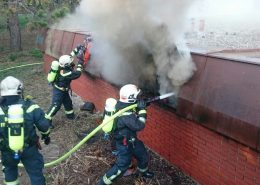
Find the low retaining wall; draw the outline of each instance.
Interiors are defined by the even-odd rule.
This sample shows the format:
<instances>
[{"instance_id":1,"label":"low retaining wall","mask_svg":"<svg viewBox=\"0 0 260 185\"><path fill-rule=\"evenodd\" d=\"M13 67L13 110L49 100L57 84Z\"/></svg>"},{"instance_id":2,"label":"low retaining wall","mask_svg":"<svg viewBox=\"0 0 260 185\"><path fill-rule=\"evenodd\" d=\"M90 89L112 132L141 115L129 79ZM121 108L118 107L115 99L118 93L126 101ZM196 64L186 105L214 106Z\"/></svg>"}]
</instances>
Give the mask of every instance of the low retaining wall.
<instances>
[{"instance_id":1,"label":"low retaining wall","mask_svg":"<svg viewBox=\"0 0 260 185\"><path fill-rule=\"evenodd\" d=\"M179 167L201 184L225 184L230 185L234 184L245 185L255 185L260 184L260 153L256 151L259 143L259 123L251 123L250 120L258 120L258 117L245 120L239 117L234 117L246 127L242 127L236 132L232 132L232 128L236 128L236 121L229 119L231 122L226 121L226 130L224 124L221 131L209 125L222 125L226 118L220 115L224 114L216 111L214 104L209 103L210 96L205 103L203 96L196 96L194 93L197 87L187 85L182 91L180 95L180 104L177 108L177 114L173 109L154 104L148 107L148 121L145 130L139 135L146 145L171 163ZM109 97L118 98L118 88L113 86L99 78L94 78L85 73L77 80L73 81L72 86L73 91L84 99L95 103L97 109L102 111L104 106L105 100ZM198 106L202 109L206 107L209 115L213 112L215 116L214 124L210 123L211 119L207 122L194 119L200 113L193 110ZM56 56L49 51L44 55L45 65L45 71L48 70L51 62ZM199 56L200 60L197 60L198 55L192 54L196 64L203 64L201 69L205 69L205 63L208 59L207 56ZM243 135L243 128L251 128L252 124L256 130L254 137L250 137L250 133ZM68 53L69 49L60 47L59 54ZM199 70L200 74L196 74L195 79L202 79L196 77L202 76L203 70ZM259 100L256 99L249 102L257 104ZM78 38L82 36L74 33L74 38ZM72 40L70 45L75 46L76 41ZM65 44L60 41L58 42L64 47ZM207 75L203 79L206 80L210 78ZM193 95L187 94L189 89ZM259 107L255 107L253 111L257 111ZM225 133L221 133L225 130L230 132ZM245 105L245 101L240 108ZM232 115L231 113L227 113L226 115ZM208 83L202 83L204 86ZM208 92L206 96L211 95ZM202 60L203 63L197 62ZM215 63L211 63L210 67ZM191 82L197 84L199 82ZM242 134L241 138L238 134Z\"/></svg>"}]
</instances>

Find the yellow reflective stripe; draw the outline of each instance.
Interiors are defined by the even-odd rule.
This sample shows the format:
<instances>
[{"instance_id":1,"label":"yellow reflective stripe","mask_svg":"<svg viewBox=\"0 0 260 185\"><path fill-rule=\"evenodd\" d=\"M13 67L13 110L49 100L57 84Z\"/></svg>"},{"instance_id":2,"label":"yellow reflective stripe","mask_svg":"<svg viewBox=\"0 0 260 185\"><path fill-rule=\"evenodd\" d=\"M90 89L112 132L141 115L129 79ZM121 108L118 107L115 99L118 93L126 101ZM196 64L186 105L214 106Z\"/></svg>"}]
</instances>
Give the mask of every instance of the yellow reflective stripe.
<instances>
[{"instance_id":1,"label":"yellow reflective stripe","mask_svg":"<svg viewBox=\"0 0 260 185\"><path fill-rule=\"evenodd\" d=\"M144 110L141 110L137 113L140 114L146 114L147 112L147 111L143 109Z\"/></svg>"},{"instance_id":2,"label":"yellow reflective stripe","mask_svg":"<svg viewBox=\"0 0 260 185\"><path fill-rule=\"evenodd\" d=\"M146 121L146 118L142 117L140 117L137 119L143 123L147 122Z\"/></svg>"},{"instance_id":3,"label":"yellow reflective stripe","mask_svg":"<svg viewBox=\"0 0 260 185\"><path fill-rule=\"evenodd\" d=\"M119 170L118 169L117 174L113 175L110 177L109 178L111 181L115 179L115 178L121 174L121 170Z\"/></svg>"},{"instance_id":4,"label":"yellow reflective stripe","mask_svg":"<svg viewBox=\"0 0 260 185\"><path fill-rule=\"evenodd\" d=\"M75 52L73 51L69 54L73 57L75 56Z\"/></svg>"},{"instance_id":5,"label":"yellow reflective stripe","mask_svg":"<svg viewBox=\"0 0 260 185\"><path fill-rule=\"evenodd\" d=\"M60 90L64 91L64 88L60 87L55 84L54 85L55 87Z\"/></svg>"},{"instance_id":6,"label":"yellow reflective stripe","mask_svg":"<svg viewBox=\"0 0 260 185\"><path fill-rule=\"evenodd\" d=\"M105 173L104 177L103 175L103 180L105 184L110 185L108 184L112 184L112 180L113 180L120 175L122 171L120 170L118 170L116 174L111 176L111 177L108 178Z\"/></svg>"},{"instance_id":7,"label":"yellow reflective stripe","mask_svg":"<svg viewBox=\"0 0 260 185\"><path fill-rule=\"evenodd\" d=\"M53 106L51 110L48 114L45 114L45 118L49 120L52 120L52 117L51 116L55 110L57 106Z\"/></svg>"},{"instance_id":8,"label":"yellow reflective stripe","mask_svg":"<svg viewBox=\"0 0 260 185\"><path fill-rule=\"evenodd\" d=\"M22 119L23 117L24 116L20 114L16 115L11 114L11 116L9 113L8 117L8 121L9 120Z\"/></svg>"},{"instance_id":9,"label":"yellow reflective stripe","mask_svg":"<svg viewBox=\"0 0 260 185\"><path fill-rule=\"evenodd\" d=\"M103 180L106 185L112 184L112 181L111 180L107 178L106 173L103 177Z\"/></svg>"},{"instance_id":10,"label":"yellow reflective stripe","mask_svg":"<svg viewBox=\"0 0 260 185\"><path fill-rule=\"evenodd\" d=\"M53 119L47 114L45 114L45 118L49 120Z\"/></svg>"},{"instance_id":11,"label":"yellow reflective stripe","mask_svg":"<svg viewBox=\"0 0 260 185\"><path fill-rule=\"evenodd\" d=\"M58 89L62 91L64 91L68 90L68 88L60 87L58 85L54 84L54 86Z\"/></svg>"},{"instance_id":12,"label":"yellow reflective stripe","mask_svg":"<svg viewBox=\"0 0 260 185\"><path fill-rule=\"evenodd\" d=\"M0 127L6 127L6 123L2 122L4 123L0 123Z\"/></svg>"},{"instance_id":13,"label":"yellow reflective stripe","mask_svg":"<svg viewBox=\"0 0 260 185\"><path fill-rule=\"evenodd\" d=\"M19 185L19 179L14 180L16 181L8 182L4 181L5 184L8 185Z\"/></svg>"},{"instance_id":14,"label":"yellow reflective stripe","mask_svg":"<svg viewBox=\"0 0 260 185\"><path fill-rule=\"evenodd\" d=\"M22 110L18 110L15 112L9 112L8 115L8 122L11 123L22 123L24 121L23 116L23 110L21 109Z\"/></svg>"},{"instance_id":15,"label":"yellow reflective stripe","mask_svg":"<svg viewBox=\"0 0 260 185\"><path fill-rule=\"evenodd\" d=\"M19 105L13 105L9 107L8 112L8 122L11 123L20 123L24 121L23 118L23 110L21 106Z\"/></svg>"},{"instance_id":16,"label":"yellow reflective stripe","mask_svg":"<svg viewBox=\"0 0 260 185\"><path fill-rule=\"evenodd\" d=\"M45 132L40 132L41 134L45 134L45 135L50 133L50 129L49 129Z\"/></svg>"},{"instance_id":17,"label":"yellow reflective stripe","mask_svg":"<svg viewBox=\"0 0 260 185\"><path fill-rule=\"evenodd\" d=\"M144 172L148 170L148 167L147 167L143 169L142 169L138 167L137 168L140 172Z\"/></svg>"},{"instance_id":18,"label":"yellow reflective stripe","mask_svg":"<svg viewBox=\"0 0 260 185\"><path fill-rule=\"evenodd\" d=\"M25 120L22 118L18 119L8 119L8 122L11 123L21 123Z\"/></svg>"},{"instance_id":19,"label":"yellow reflective stripe","mask_svg":"<svg viewBox=\"0 0 260 185\"><path fill-rule=\"evenodd\" d=\"M73 72L69 71L71 72L63 73L60 75L64 77L69 75Z\"/></svg>"},{"instance_id":20,"label":"yellow reflective stripe","mask_svg":"<svg viewBox=\"0 0 260 185\"><path fill-rule=\"evenodd\" d=\"M126 115L130 115L134 113L132 112L125 112L121 114L123 115L122 116Z\"/></svg>"},{"instance_id":21,"label":"yellow reflective stripe","mask_svg":"<svg viewBox=\"0 0 260 185\"><path fill-rule=\"evenodd\" d=\"M71 114L75 112L73 110L67 111L65 109L65 114Z\"/></svg>"},{"instance_id":22,"label":"yellow reflective stripe","mask_svg":"<svg viewBox=\"0 0 260 185\"><path fill-rule=\"evenodd\" d=\"M41 107L39 107L39 106L35 104L36 105L31 105L26 111L26 113L30 113L36 109Z\"/></svg>"}]
</instances>

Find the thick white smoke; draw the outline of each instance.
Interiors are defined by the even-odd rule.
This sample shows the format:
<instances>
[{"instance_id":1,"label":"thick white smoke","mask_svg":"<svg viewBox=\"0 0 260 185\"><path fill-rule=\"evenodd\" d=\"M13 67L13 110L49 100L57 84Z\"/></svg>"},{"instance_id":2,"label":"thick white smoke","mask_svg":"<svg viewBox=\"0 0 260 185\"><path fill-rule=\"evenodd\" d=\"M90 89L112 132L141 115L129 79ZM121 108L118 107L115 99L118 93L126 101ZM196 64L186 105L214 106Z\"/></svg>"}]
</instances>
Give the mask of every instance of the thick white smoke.
<instances>
[{"instance_id":1,"label":"thick white smoke","mask_svg":"<svg viewBox=\"0 0 260 185\"><path fill-rule=\"evenodd\" d=\"M189 52L182 44L181 48L184 18L193 0L169 0L165 1L157 0L83 0L80 5L73 14L66 17L54 27L71 31L91 31L93 35L94 43L92 47L92 61L90 62L87 70L92 73L100 75L107 80L115 84L120 85L131 83L135 84L143 88L160 90L161 93L172 91L177 91L179 87L189 80L193 74L196 68L191 59Z\"/></svg>"}]
</instances>

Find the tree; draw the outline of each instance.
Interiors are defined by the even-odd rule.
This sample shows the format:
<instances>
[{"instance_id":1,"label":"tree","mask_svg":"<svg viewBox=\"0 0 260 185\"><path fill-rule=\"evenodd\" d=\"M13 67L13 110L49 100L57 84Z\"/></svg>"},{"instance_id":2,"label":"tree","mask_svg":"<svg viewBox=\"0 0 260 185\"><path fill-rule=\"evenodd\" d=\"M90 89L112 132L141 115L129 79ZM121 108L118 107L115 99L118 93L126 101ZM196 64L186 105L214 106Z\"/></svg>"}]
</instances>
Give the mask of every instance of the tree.
<instances>
[{"instance_id":1,"label":"tree","mask_svg":"<svg viewBox=\"0 0 260 185\"><path fill-rule=\"evenodd\" d=\"M12 51L19 51L22 49L21 44L21 33L18 18L18 10L17 12L18 0L12 2L8 2L9 15L7 19L7 27L9 31L10 35L10 47Z\"/></svg>"},{"instance_id":2,"label":"tree","mask_svg":"<svg viewBox=\"0 0 260 185\"><path fill-rule=\"evenodd\" d=\"M51 24L57 21L68 13L73 11L78 4L79 4L80 0L22 0L0 0L0 9L1 19L6 18L6 26L10 36L10 47L12 51L18 51L22 49L21 44L22 46L21 39L21 28L19 23L19 17L28 15L26 26L30 31L34 30L41 30L42 28L46 28ZM0 22L0 31L4 29L1 26L5 26L2 22Z\"/></svg>"}]
</instances>

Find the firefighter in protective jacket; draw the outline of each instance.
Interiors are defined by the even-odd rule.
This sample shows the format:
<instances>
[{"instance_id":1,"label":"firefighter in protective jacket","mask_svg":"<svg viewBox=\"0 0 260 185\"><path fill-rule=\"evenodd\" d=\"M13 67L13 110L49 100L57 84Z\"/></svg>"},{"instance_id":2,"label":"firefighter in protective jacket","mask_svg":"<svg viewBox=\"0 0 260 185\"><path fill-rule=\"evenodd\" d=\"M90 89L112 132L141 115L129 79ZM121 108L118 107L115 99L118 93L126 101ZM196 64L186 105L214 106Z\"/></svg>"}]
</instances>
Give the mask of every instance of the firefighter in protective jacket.
<instances>
[{"instance_id":1,"label":"firefighter in protective jacket","mask_svg":"<svg viewBox=\"0 0 260 185\"><path fill-rule=\"evenodd\" d=\"M25 100L22 98L23 84L17 79L11 76L9 76L1 81L0 90L2 98L0 104L0 145L3 169L5 180L4 184L11 185L19 185L18 172L18 163L21 161L26 169L32 185L45 185L45 179L43 175L43 170L44 164L43 157L38 150L39 146L39 138L36 133L35 127L41 132L43 141L47 146L50 142L49 131L50 123L45 117L43 110L36 104L29 100Z\"/></svg>"},{"instance_id":2,"label":"firefighter in protective jacket","mask_svg":"<svg viewBox=\"0 0 260 185\"><path fill-rule=\"evenodd\" d=\"M91 34L86 34L86 36L85 36L83 44L78 45L70 54L70 56L75 57L73 56L77 56L78 60L83 61L83 67L86 67L87 64L90 59L91 55L90 53L90 49L92 45L92 38Z\"/></svg>"},{"instance_id":3,"label":"firefighter in protective jacket","mask_svg":"<svg viewBox=\"0 0 260 185\"><path fill-rule=\"evenodd\" d=\"M80 77L81 75L83 65L83 61L79 60L77 65L76 70L74 70L74 66L73 59L70 55L62 55L59 59L58 64L57 61L53 61L52 66L54 65L56 67L57 71L58 72L54 73L52 68L48 74L48 80L51 79L54 81L49 81L53 86L53 92L52 103L46 114L46 118L50 120L51 121L53 116L57 113L63 103L65 109L65 113L68 119L74 119L75 117L72 101L69 93L71 81L76 79ZM51 75L55 75L55 77L51 77Z\"/></svg>"},{"instance_id":4,"label":"firefighter in protective jacket","mask_svg":"<svg viewBox=\"0 0 260 185\"><path fill-rule=\"evenodd\" d=\"M135 157L137 161L137 169L140 174L144 177L151 178L155 175L152 172L148 171L148 153L142 141L137 138L137 132L144 129L147 115L146 114L146 105L145 101L139 100L137 103L137 109L133 110L126 111L114 121L114 125L112 131L112 133L116 143L116 149L118 150L118 154L117 159L113 167L109 169L101 179L98 185L112 184L115 179L123 175L131 164L132 157ZM116 111L117 111L133 104L137 102L137 95L141 92L135 85L131 84L127 84L120 89L120 98L116 105Z\"/></svg>"}]
</instances>

